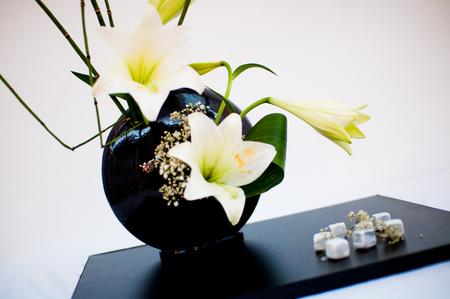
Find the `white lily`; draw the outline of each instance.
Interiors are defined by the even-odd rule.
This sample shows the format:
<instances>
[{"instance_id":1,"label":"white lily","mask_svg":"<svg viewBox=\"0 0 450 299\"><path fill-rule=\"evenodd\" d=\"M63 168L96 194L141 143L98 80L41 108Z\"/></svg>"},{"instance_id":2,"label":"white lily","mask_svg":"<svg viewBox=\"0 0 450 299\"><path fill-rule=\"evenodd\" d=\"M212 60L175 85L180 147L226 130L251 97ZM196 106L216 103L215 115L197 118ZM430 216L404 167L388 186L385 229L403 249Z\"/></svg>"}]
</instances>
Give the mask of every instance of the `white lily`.
<instances>
[{"instance_id":1,"label":"white lily","mask_svg":"<svg viewBox=\"0 0 450 299\"><path fill-rule=\"evenodd\" d=\"M245 195L243 190L240 186L247 185L260 177L270 164L276 155L276 151L273 146L265 143L242 140L242 123L239 115L235 113L231 114L217 127L213 121L202 113L197 112L189 115L188 120L191 132L191 142L186 142L176 145L169 151L169 155L179 159L191 166L191 173L183 196L188 200L195 200L213 196L219 201L232 225L236 225L239 221L243 212L245 203Z\"/></svg>"},{"instance_id":2,"label":"white lily","mask_svg":"<svg viewBox=\"0 0 450 299\"><path fill-rule=\"evenodd\" d=\"M365 138L362 132L355 126L366 122L371 118L367 115L357 112L368 105L356 106L351 106L329 101L287 101L274 98L270 98L268 102L283 109L292 113L313 127L318 132L341 147L350 155L353 154L349 144L351 144L351 138Z\"/></svg>"},{"instance_id":3,"label":"white lily","mask_svg":"<svg viewBox=\"0 0 450 299\"><path fill-rule=\"evenodd\" d=\"M152 4L157 10L162 20L163 24L165 24L180 15L182 11L186 1L184 0L149 0L148 4L149 3ZM197 0L191 0L189 5L191 5Z\"/></svg>"},{"instance_id":4,"label":"white lily","mask_svg":"<svg viewBox=\"0 0 450 299\"><path fill-rule=\"evenodd\" d=\"M203 93L204 87L197 72L186 64L186 56L193 44L197 32L187 26L178 26L174 28L164 28L156 9L150 4L146 4L144 11L144 17L142 22L135 32L131 33L114 28L99 27L99 32L115 52L116 56L110 69L99 77L93 87L93 93L95 97L106 94L129 93L137 103L144 117L150 121L155 121L170 91L182 88L189 88L199 93Z\"/></svg>"}]
</instances>

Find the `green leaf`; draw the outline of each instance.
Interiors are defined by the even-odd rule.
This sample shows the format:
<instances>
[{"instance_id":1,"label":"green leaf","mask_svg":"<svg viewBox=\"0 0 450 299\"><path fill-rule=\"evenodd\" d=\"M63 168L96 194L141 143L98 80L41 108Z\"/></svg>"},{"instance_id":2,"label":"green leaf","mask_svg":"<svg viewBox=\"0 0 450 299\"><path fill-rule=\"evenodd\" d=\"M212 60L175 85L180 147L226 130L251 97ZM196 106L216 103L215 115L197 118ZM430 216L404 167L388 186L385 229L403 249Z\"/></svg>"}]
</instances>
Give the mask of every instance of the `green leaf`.
<instances>
[{"instance_id":1,"label":"green leaf","mask_svg":"<svg viewBox=\"0 0 450 299\"><path fill-rule=\"evenodd\" d=\"M252 128L245 138L246 141L257 141L267 143L272 145L276 148L277 153L273 161L262 175L256 180L250 184L243 186L242 187L247 197L254 196L266 192L280 183L284 177L284 171L286 156L287 126L287 119L285 115L276 113L265 116Z\"/></svg>"},{"instance_id":2,"label":"green leaf","mask_svg":"<svg viewBox=\"0 0 450 299\"><path fill-rule=\"evenodd\" d=\"M233 72L231 76L231 80L233 80L244 71L251 68L261 68L275 75L278 75L270 69L260 64L252 63L248 63L250 64L245 64L240 66Z\"/></svg>"},{"instance_id":3,"label":"green leaf","mask_svg":"<svg viewBox=\"0 0 450 299\"><path fill-rule=\"evenodd\" d=\"M89 75L84 74L73 71L71 72L79 79L90 86L91 86L90 79ZM93 77L92 78L92 82L96 83L95 82L97 78Z\"/></svg>"},{"instance_id":4,"label":"green leaf","mask_svg":"<svg viewBox=\"0 0 450 299\"><path fill-rule=\"evenodd\" d=\"M133 122L137 123L138 122L142 122L146 125L148 125L148 121L142 114L139 108L139 107L131 95L127 93L117 93L119 94L114 94L110 96L118 97L123 99L127 102L131 118L132 118Z\"/></svg>"}]
</instances>

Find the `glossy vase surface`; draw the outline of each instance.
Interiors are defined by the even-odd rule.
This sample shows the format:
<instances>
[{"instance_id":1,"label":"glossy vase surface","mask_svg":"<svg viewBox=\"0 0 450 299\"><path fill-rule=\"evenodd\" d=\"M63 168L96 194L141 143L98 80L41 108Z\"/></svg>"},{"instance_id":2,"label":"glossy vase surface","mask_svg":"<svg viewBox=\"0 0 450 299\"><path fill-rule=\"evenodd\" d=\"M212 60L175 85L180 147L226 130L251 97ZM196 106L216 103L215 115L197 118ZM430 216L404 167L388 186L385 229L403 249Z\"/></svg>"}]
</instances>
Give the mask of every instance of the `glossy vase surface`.
<instances>
[{"instance_id":1,"label":"glossy vase surface","mask_svg":"<svg viewBox=\"0 0 450 299\"><path fill-rule=\"evenodd\" d=\"M191 90L184 89L171 92L162 109L157 120L146 127L135 129L105 148L103 153L102 174L105 194L112 209L118 219L130 233L148 245L158 248L164 251L181 249L211 243L232 236L238 232L249 219L257 204L259 196L247 198L244 212L238 225L232 226L228 220L223 208L215 198L211 197L193 201L180 200L178 206L169 205L158 190L165 182L156 169L149 173L144 172L140 166L154 158L154 151L165 131L174 131L178 126L176 121L170 119L170 114L174 111L182 111L186 105L200 103L209 107L207 115L214 119L222 99L208 89L201 95ZM122 121L113 127L108 137L108 143L130 129L129 123ZM252 127L248 120L244 118L243 125L243 133L246 134Z\"/></svg>"}]
</instances>

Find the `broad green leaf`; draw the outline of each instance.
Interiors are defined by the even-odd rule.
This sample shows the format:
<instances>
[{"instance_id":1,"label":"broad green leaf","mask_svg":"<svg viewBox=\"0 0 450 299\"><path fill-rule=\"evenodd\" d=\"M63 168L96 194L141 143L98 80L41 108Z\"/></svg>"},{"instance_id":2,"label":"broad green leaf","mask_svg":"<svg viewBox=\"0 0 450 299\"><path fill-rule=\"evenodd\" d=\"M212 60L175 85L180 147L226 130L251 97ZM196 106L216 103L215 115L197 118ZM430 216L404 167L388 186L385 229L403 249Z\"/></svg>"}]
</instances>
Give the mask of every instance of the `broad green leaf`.
<instances>
[{"instance_id":1,"label":"broad green leaf","mask_svg":"<svg viewBox=\"0 0 450 299\"><path fill-rule=\"evenodd\" d=\"M278 185L283 180L286 155L287 127L287 120L284 114L274 113L265 116L252 128L245 138L246 141L255 141L264 142L272 145L277 149L277 154L273 161L265 172L255 181L250 184L243 186L242 187L247 197L254 196L265 192Z\"/></svg>"},{"instance_id":2,"label":"broad green leaf","mask_svg":"<svg viewBox=\"0 0 450 299\"><path fill-rule=\"evenodd\" d=\"M231 78L233 80L244 71L250 68L261 68L275 75L278 75L270 69L260 64L252 63L248 63L250 64L245 64L240 66L232 73Z\"/></svg>"}]
</instances>

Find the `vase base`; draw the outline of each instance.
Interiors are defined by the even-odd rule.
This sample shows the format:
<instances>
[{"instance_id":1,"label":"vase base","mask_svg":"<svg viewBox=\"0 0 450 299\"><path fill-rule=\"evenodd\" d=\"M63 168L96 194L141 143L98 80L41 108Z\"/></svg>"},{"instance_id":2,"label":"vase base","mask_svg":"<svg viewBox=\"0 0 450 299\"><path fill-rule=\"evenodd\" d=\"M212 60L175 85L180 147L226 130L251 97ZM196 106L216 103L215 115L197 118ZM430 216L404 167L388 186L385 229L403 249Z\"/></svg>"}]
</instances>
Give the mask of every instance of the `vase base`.
<instances>
[{"instance_id":1,"label":"vase base","mask_svg":"<svg viewBox=\"0 0 450 299\"><path fill-rule=\"evenodd\" d=\"M201 245L172 250L164 250L160 251L160 257L162 261L166 263L170 262L179 261L184 261L207 255L214 254L214 255L219 254L240 245L243 245L243 232L239 232L234 235L220 240Z\"/></svg>"}]
</instances>

